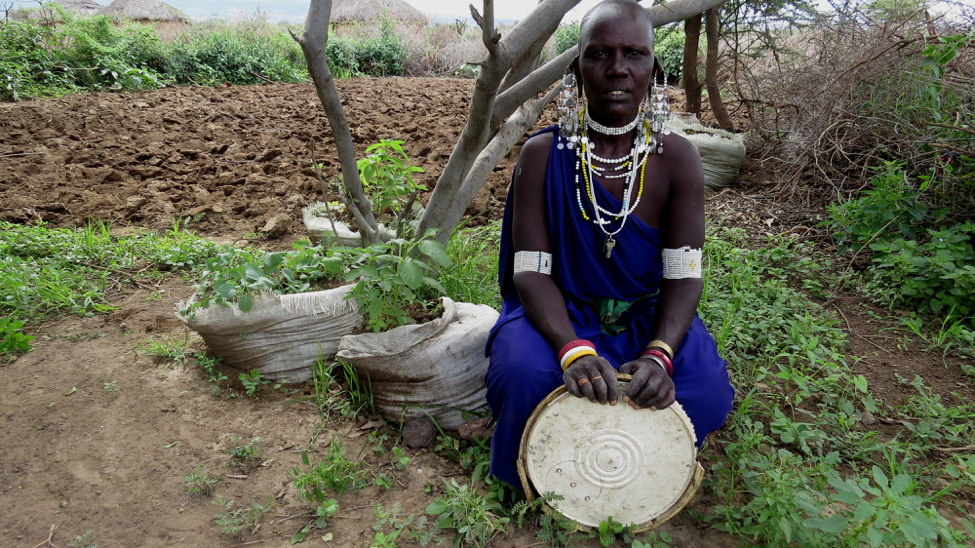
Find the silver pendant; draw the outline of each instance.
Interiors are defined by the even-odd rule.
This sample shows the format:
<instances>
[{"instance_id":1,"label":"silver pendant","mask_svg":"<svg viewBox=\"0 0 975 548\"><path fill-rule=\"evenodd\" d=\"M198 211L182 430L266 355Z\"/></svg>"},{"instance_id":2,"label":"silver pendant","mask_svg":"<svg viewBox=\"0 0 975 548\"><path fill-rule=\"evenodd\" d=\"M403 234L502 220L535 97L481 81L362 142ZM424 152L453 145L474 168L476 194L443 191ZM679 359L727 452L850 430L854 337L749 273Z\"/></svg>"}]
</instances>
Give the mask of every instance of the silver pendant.
<instances>
[{"instance_id":1,"label":"silver pendant","mask_svg":"<svg viewBox=\"0 0 975 548\"><path fill-rule=\"evenodd\" d=\"M615 248L616 243L615 239L611 236L607 235L604 244L605 258L610 260L612 253L614 246Z\"/></svg>"}]
</instances>

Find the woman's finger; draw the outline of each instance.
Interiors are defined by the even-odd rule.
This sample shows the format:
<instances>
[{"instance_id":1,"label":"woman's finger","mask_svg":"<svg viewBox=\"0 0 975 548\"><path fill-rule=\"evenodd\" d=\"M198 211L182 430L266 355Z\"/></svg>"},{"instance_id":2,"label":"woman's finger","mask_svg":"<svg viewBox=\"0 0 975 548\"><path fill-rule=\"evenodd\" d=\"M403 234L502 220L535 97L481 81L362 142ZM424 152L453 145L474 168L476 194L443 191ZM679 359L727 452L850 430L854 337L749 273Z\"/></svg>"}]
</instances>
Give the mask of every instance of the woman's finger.
<instances>
[{"instance_id":1,"label":"woman's finger","mask_svg":"<svg viewBox=\"0 0 975 548\"><path fill-rule=\"evenodd\" d=\"M601 360L600 365L601 374L606 385L606 400L612 405L616 405L618 398L617 372L607 360Z\"/></svg>"},{"instance_id":2,"label":"woman's finger","mask_svg":"<svg viewBox=\"0 0 975 548\"><path fill-rule=\"evenodd\" d=\"M585 397L594 403L598 401L591 380L587 377L579 378L577 382L582 393L584 397Z\"/></svg>"},{"instance_id":3,"label":"woman's finger","mask_svg":"<svg viewBox=\"0 0 975 548\"><path fill-rule=\"evenodd\" d=\"M651 397L645 402L644 406L655 410L664 409L672 404L675 400L675 388L672 381L666 377L657 393Z\"/></svg>"},{"instance_id":4,"label":"woman's finger","mask_svg":"<svg viewBox=\"0 0 975 548\"><path fill-rule=\"evenodd\" d=\"M636 362L630 362L623 366L631 366L630 368L633 372L629 385L626 392L623 397L623 402L631 402L644 386L650 376L651 370L644 364L640 364Z\"/></svg>"},{"instance_id":5,"label":"woman's finger","mask_svg":"<svg viewBox=\"0 0 975 548\"><path fill-rule=\"evenodd\" d=\"M660 376L653 373L654 364L649 364L644 368L650 371L649 377L646 382L637 393L630 395L631 399L636 407L642 409L648 407L648 403L658 392L662 383Z\"/></svg>"},{"instance_id":6,"label":"woman's finger","mask_svg":"<svg viewBox=\"0 0 975 548\"><path fill-rule=\"evenodd\" d=\"M563 375L563 380L568 392L572 395L576 397L584 397L579 387L574 375L567 370Z\"/></svg>"}]
</instances>

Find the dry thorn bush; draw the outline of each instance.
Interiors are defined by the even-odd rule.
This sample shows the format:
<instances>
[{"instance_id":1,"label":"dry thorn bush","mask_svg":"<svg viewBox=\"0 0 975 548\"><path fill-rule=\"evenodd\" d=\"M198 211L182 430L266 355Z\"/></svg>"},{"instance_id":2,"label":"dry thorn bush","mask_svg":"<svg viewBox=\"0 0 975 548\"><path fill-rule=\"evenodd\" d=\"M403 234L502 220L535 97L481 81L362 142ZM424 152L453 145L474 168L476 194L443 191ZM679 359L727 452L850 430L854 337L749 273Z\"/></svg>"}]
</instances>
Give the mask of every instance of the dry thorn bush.
<instances>
[{"instance_id":1,"label":"dry thorn bush","mask_svg":"<svg viewBox=\"0 0 975 548\"><path fill-rule=\"evenodd\" d=\"M958 159L959 150L975 150L975 135L952 128L972 123L975 95L975 44L960 48L938 79L923 65L925 48L944 37L971 32L975 15L965 14L959 19L925 21L924 11L912 13L903 19L882 21L857 10L824 18L808 27L780 35L776 48L754 58L742 60L737 71L737 80L730 83L749 120L751 156L775 164L775 171L783 174L777 187L785 199L805 190L822 201L862 189L869 178L868 170L889 159L904 162L914 174L938 173L939 163ZM939 107L931 99L931 89L945 101Z\"/></svg>"}]
</instances>

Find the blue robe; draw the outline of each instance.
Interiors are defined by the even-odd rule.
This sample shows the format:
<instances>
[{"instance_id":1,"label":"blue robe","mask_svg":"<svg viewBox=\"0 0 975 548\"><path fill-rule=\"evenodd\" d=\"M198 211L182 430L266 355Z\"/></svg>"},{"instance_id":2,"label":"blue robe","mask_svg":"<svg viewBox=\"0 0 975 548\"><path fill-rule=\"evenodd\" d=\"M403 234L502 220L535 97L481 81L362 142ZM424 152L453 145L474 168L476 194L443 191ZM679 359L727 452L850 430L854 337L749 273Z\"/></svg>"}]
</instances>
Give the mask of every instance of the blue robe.
<instances>
[{"instance_id":1,"label":"blue robe","mask_svg":"<svg viewBox=\"0 0 975 548\"><path fill-rule=\"evenodd\" d=\"M604 258L604 235L595 224L583 218L576 198L575 179L575 151L555 146L560 139L557 133L548 159L545 182L546 219L553 258L552 277L563 295L577 337L594 342L598 353L616 368L638 357L652 338L656 296L662 276L661 252L662 242L659 231L631 215L622 231L615 236L617 242L610 259ZM510 190L503 219L499 263L499 278L503 300L501 314L491 332L485 350L491 361L486 376L488 402L497 425L491 443L491 474L520 489L516 465L520 440L527 420L539 402L564 382L556 351L528 320L512 281L514 257L511 222L513 195ZM677 398L694 425L699 448L707 434L721 427L731 409L734 392L724 362L718 355L716 343L697 315L675 353L673 378ZM597 182L594 190L599 204L611 211L618 211L622 204ZM620 301L632 303L622 314L606 317ZM555 131L555 125L540 132ZM586 204L591 219L591 205Z\"/></svg>"}]
</instances>

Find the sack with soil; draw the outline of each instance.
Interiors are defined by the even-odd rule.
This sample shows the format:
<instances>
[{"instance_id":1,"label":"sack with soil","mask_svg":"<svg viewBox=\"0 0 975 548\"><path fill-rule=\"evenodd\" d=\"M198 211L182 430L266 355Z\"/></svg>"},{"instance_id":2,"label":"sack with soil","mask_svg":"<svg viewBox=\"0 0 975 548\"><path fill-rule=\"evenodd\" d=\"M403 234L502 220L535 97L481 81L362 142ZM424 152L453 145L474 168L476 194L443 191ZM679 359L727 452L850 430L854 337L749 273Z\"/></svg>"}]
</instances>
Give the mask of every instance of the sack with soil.
<instances>
[{"instance_id":1,"label":"sack with soil","mask_svg":"<svg viewBox=\"0 0 975 548\"><path fill-rule=\"evenodd\" d=\"M746 152L743 136L718 129L702 126L693 113L675 113L670 121L670 126L673 132L686 138L698 148L702 161L705 180L705 185L708 190L719 190L730 185L735 181Z\"/></svg>"},{"instance_id":2,"label":"sack with soil","mask_svg":"<svg viewBox=\"0 0 975 548\"><path fill-rule=\"evenodd\" d=\"M177 311L177 316L192 329L200 334L214 355L223 359L223 363L246 372L257 369L264 378L292 383L306 382L312 375L311 367L319 358L328 361L333 358L342 337L351 333L362 321L354 299L344 300L352 285L328 290L296 294L278 295L271 294L253 298L253 307L245 313L236 306L213 306L197 310L186 316ZM178 310L186 310L191 303L180 303Z\"/></svg>"},{"instance_id":3,"label":"sack with soil","mask_svg":"<svg viewBox=\"0 0 975 548\"><path fill-rule=\"evenodd\" d=\"M444 296L442 317L423 324L401 326L382 333L368 333L344 336L340 342L337 357L353 366L362 379L368 379L377 409L386 419L398 422L430 414L443 429L458 429L464 422L461 410L474 411L486 406L486 388L484 379L489 363L483 352L489 331L499 317L498 312L489 306L455 302Z\"/></svg>"}]
</instances>

